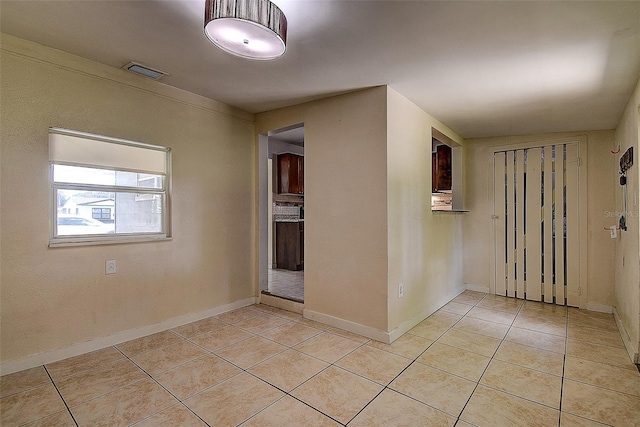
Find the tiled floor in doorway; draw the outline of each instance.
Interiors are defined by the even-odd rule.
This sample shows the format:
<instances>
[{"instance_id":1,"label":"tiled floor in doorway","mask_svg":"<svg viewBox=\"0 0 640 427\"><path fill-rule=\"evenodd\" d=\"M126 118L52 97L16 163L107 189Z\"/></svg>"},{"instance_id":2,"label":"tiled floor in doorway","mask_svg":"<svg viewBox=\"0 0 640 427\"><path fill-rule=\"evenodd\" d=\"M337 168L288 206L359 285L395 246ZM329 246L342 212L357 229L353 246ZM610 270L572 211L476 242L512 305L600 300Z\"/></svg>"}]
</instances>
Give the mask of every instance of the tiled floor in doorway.
<instances>
[{"instance_id":1,"label":"tiled floor in doorway","mask_svg":"<svg viewBox=\"0 0 640 427\"><path fill-rule=\"evenodd\" d=\"M466 291L389 346L308 320L298 315L265 306L251 306L98 351L1 377L0 424L4 427L25 425L32 426L237 426L489 426L636 426L640 424L640 375L627 356L612 316Z\"/></svg>"},{"instance_id":2,"label":"tiled floor in doorway","mask_svg":"<svg viewBox=\"0 0 640 427\"><path fill-rule=\"evenodd\" d=\"M270 294L300 302L304 302L304 271L295 271L280 269L269 269L268 276L268 289Z\"/></svg>"}]
</instances>

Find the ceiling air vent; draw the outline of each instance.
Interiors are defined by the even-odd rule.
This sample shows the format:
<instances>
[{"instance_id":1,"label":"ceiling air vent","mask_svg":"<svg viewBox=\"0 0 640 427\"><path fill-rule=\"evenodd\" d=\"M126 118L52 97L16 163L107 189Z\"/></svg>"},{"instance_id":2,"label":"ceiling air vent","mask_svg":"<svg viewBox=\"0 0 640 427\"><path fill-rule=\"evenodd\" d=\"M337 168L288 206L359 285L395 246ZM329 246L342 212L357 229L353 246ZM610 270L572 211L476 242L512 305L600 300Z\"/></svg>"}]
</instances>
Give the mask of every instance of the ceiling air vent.
<instances>
[{"instance_id":1,"label":"ceiling air vent","mask_svg":"<svg viewBox=\"0 0 640 427\"><path fill-rule=\"evenodd\" d=\"M123 68L124 69L137 74L156 80L160 79L160 78L169 74L134 62L127 63Z\"/></svg>"}]
</instances>

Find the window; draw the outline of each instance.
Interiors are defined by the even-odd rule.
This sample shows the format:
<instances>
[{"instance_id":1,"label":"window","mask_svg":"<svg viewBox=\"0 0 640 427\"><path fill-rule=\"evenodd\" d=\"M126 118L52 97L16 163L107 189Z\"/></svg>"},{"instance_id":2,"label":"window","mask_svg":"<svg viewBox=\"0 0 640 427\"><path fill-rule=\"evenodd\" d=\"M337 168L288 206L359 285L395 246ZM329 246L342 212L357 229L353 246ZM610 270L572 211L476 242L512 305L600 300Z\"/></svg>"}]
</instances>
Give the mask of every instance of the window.
<instances>
[{"instance_id":1,"label":"window","mask_svg":"<svg viewBox=\"0 0 640 427\"><path fill-rule=\"evenodd\" d=\"M164 238L169 237L169 194L168 189L170 166L170 149L163 147L55 128L51 128L49 135L49 156L51 168L52 212L50 247L59 244L103 243Z\"/></svg>"},{"instance_id":2,"label":"window","mask_svg":"<svg viewBox=\"0 0 640 427\"><path fill-rule=\"evenodd\" d=\"M95 219L100 220L104 220L109 221L111 218L111 208L92 208L92 217Z\"/></svg>"}]
</instances>

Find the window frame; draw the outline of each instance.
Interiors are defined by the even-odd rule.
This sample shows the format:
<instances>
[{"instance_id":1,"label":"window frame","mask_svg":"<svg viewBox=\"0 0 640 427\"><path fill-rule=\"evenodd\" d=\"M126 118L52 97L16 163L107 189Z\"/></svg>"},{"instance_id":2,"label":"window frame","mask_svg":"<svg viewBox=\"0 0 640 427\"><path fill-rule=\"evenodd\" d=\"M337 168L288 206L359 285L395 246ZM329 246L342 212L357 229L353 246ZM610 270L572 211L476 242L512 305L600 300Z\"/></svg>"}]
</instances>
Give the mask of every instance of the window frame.
<instances>
[{"instance_id":1,"label":"window frame","mask_svg":"<svg viewBox=\"0 0 640 427\"><path fill-rule=\"evenodd\" d=\"M164 174L135 169L98 166L86 163L63 161L53 161L49 155L50 206L49 223L49 247L112 244L171 240L171 149L167 147L65 129L57 128L49 128L49 135L58 134L115 144L164 152L165 158ZM150 198L159 195L162 201L161 216L161 232L142 232L101 234L57 235L58 207L58 190L95 191L113 193L129 193L135 196L142 195ZM163 177L163 186L159 188L137 187L130 186L59 182L54 181L54 169L56 165L70 166L121 172L130 172L140 174L148 174L152 173Z\"/></svg>"}]
</instances>

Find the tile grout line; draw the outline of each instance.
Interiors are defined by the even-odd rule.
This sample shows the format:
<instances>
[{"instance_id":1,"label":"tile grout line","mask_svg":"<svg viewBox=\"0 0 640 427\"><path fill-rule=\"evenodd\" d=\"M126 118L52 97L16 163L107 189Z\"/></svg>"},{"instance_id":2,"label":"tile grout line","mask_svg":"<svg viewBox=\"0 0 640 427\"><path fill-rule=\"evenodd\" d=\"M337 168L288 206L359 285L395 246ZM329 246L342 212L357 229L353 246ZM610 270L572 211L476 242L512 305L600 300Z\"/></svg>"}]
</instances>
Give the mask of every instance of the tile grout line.
<instances>
[{"instance_id":1,"label":"tile grout line","mask_svg":"<svg viewBox=\"0 0 640 427\"><path fill-rule=\"evenodd\" d=\"M397 391L389 387L391 383L399 377L407 370L416 363L421 363L416 361L426 352L443 336L448 332L467 315L461 315L457 313L452 313L444 311L445 313L450 314L461 316L457 321L452 324L434 340L421 352L416 356L412 362L403 369L390 381L383 388L374 398L370 401L352 418L348 421L351 422L361 412L367 407L384 391L388 389L392 391L408 398L415 401L432 408L447 415L451 416L456 419L456 425L459 419L459 415L456 417L444 411L399 391ZM430 316L438 312L442 308L440 308L422 321L427 320ZM484 297L471 306L475 307ZM450 374L450 373L440 370L443 372ZM428 339L424 337L420 338ZM441 369L435 368L439 370ZM458 377L457 375L454 376Z\"/></svg>"},{"instance_id":2,"label":"tile grout line","mask_svg":"<svg viewBox=\"0 0 640 427\"><path fill-rule=\"evenodd\" d=\"M82 405L88 402L93 401L108 395L114 392L122 389L133 384L139 383L146 380L145 378L142 379L134 380L124 385L115 388L109 391L92 397L86 400L80 402L71 406L76 407ZM69 375L59 379L59 380L63 380L75 376L79 376L87 373L87 372L95 370L99 368L93 367L95 368L88 369L75 374ZM119 361L107 363L109 365L124 362L127 360L119 360ZM68 405L66 400L61 396L68 408L71 408ZM146 371L142 370L145 374L150 375ZM46 371L46 366L42 365L45 369Z\"/></svg>"},{"instance_id":3,"label":"tile grout line","mask_svg":"<svg viewBox=\"0 0 640 427\"><path fill-rule=\"evenodd\" d=\"M335 421L340 425L345 426L350 422L361 412L373 402L388 386L385 386L361 409L351 418L345 423L343 423L333 417L314 407L295 396L290 393L292 392L330 368L332 367L343 370L373 383L380 384L364 376L337 365L335 364L341 360L370 343L370 339L363 343L351 340L355 343L360 344L355 348L348 352L333 362L329 362L295 349L294 347L312 339L324 333L328 333L341 338L349 340L350 339L339 334L330 332L330 329L322 330L318 333L292 346L286 346L289 350L293 350L319 361L329 364L328 365L296 386L288 392L247 370L275 357L279 354L282 354L284 351L262 361L248 368L245 372L285 393L285 396L288 396ZM242 422L241 424L246 422L282 399L278 399L277 401L266 407ZM413 362L411 362L408 366L404 368L402 372L408 368ZM396 375L389 383L394 380Z\"/></svg>"},{"instance_id":4,"label":"tile grout line","mask_svg":"<svg viewBox=\"0 0 640 427\"><path fill-rule=\"evenodd\" d=\"M504 337L500 340L500 344L497 346L495 351L494 351L482 373L476 382L475 386L461 410L457 418L456 425L458 421L468 422L460 419L463 413L477 389L480 384L482 378L488 369L496 354L503 342L516 319L524 305L523 303L520 307L509 327L505 333ZM490 294L488 293L473 307L475 307ZM467 313L463 318L467 316L468 312Z\"/></svg>"},{"instance_id":5,"label":"tile grout line","mask_svg":"<svg viewBox=\"0 0 640 427\"><path fill-rule=\"evenodd\" d=\"M511 395L517 397L545 406L558 410L558 425L560 425L562 414L562 398L563 388L565 377L566 367L566 363L568 340L569 313L568 306L564 306L565 311L564 320L565 325L564 326L565 330L564 341L563 366L562 373L560 376L561 380L560 395L560 400L559 407L557 409L533 400L520 397L507 392L504 392ZM597 386L589 383L583 383L585 384L604 389L609 390L623 394L627 394L626 393L615 390L608 389L604 387ZM582 418L592 421L597 421L586 417L580 416ZM536 332L547 333L543 332L534 330L532 331ZM549 335L556 335L554 334L550 334L546 333ZM524 306L520 309L524 308Z\"/></svg>"},{"instance_id":6,"label":"tile grout line","mask_svg":"<svg viewBox=\"0 0 640 427\"><path fill-rule=\"evenodd\" d=\"M200 348L208 354L197 357L177 366L167 369L170 370L175 368L203 358L209 356L215 356L238 368L243 372L248 374L282 391L286 395L291 397L320 413L339 423L339 424L346 425L327 414L299 399L287 392L250 372L249 369L275 357L280 354L288 350L300 351L294 348L295 346L284 345L287 349L280 352L245 369L239 366L210 350L195 343L189 338L178 333L172 330L168 330L168 332ZM208 425L204 420L183 403L183 401L176 396L156 380L153 375L152 375L115 345L113 347L127 360L132 363L142 371L165 391L177 400L177 403L154 413L140 420L136 421L136 423L142 422L144 420L150 418L159 413L173 406L181 405L191 412ZM367 380L371 381L370 379L336 365L336 363L369 343L372 340L368 340L363 343L353 342L359 344L358 346L341 357L337 360L329 364L324 368L294 388L292 391L294 390L326 370L333 366L351 373ZM223 320L217 319L228 326L233 326L252 335L253 336L224 347L222 348L226 348L236 344L256 337L263 338L278 344L282 345L282 344L263 336L256 332L250 331ZM322 330L318 329L318 333L294 345L297 345L312 339L325 332L349 340L349 338L341 336L340 334L333 333L328 330ZM97 396L89 400L94 400L136 383L145 380L140 380L138 381L134 381L130 383L104 394ZM226 379L225 380L199 391L192 396L188 396L190 398L223 383L228 380L238 375L238 374ZM384 386L381 391L358 412L359 413L378 397L388 387ZM171 346L172 344L169 344L138 353L143 354L152 351ZM248 419L252 418L259 413L263 411L271 405L269 405L247 419L242 421L242 423L246 422ZM314 356L301 352L303 354L325 363L327 362ZM72 414L64 398L60 395L70 414ZM463 318L461 317L458 321L448 328L441 336L450 329ZM277 316L285 319L292 320L286 324L295 322L295 320L281 316ZM426 349L422 352L414 360L414 361L424 353ZM412 365L412 361L402 372ZM258 315L247 318L248 319L258 316ZM53 380L49 374L49 377L53 383ZM278 327L267 329L269 330L274 329ZM434 343L432 342L427 349ZM60 393L56 386L59 395ZM241 319L237 322L243 321ZM393 381L392 379L389 384ZM352 417L349 422L353 419ZM280 400L279 398L276 402ZM268 331L266 330L262 332Z\"/></svg>"},{"instance_id":7,"label":"tile grout line","mask_svg":"<svg viewBox=\"0 0 640 427\"><path fill-rule=\"evenodd\" d=\"M52 384L55 388L62 401L71 417L76 426L76 427L80 426L75 418L75 417L71 411L69 406L54 381L45 365L42 365L50 380Z\"/></svg>"},{"instance_id":8,"label":"tile grout line","mask_svg":"<svg viewBox=\"0 0 640 427\"><path fill-rule=\"evenodd\" d=\"M136 421L132 424L128 424L129 427L134 427L139 424L145 421L166 410L177 407L183 407L190 412L204 423L208 427L213 427L203 419L201 417L180 401L179 402L169 406L149 415L141 419Z\"/></svg>"},{"instance_id":9,"label":"tile grout line","mask_svg":"<svg viewBox=\"0 0 640 427\"><path fill-rule=\"evenodd\" d=\"M526 398L522 397L490 387L491 388L522 399L544 406L554 409L558 411L558 422L560 423L563 412L562 407L563 387L566 379L584 384L596 388L602 389L636 398L637 396L626 392L583 381L570 379L565 377L566 371L567 352L569 336L568 330L570 321L569 306L564 306L565 313L564 316L564 326L565 332L564 337L564 346L562 371L561 375L550 374L561 378L560 397L559 408L554 408L548 405ZM614 368L625 369L617 365L609 364L602 362L597 362L574 355L573 357L582 360L605 364ZM570 414L578 417L595 422L602 423L602 421L598 421L583 415ZM559 335L552 334L535 330L530 331L561 337ZM602 344L592 344L604 347L613 347L613 346ZM606 329L594 328L589 328L592 329L606 331ZM545 372L530 368L526 368L541 372ZM532 348L536 347L520 344ZM524 300L525 304L529 300ZM591 344L587 340L585 343Z\"/></svg>"},{"instance_id":10,"label":"tile grout line","mask_svg":"<svg viewBox=\"0 0 640 427\"><path fill-rule=\"evenodd\" d=\"M148 415L148 416L136 421L136 423L142 422L144 420L152 417L167 409L179 404L195 415L199 419L204 422L207 426L211 427L209 423L208 423L186 405L183 402L183 401L176 396L169 390L165 387L155 378L148 372L144 369L118 348L116 346L116 350L118 351L127 359L146 374L149 378L164 390L170 395L177 400L178 404L167 407ZM135 383L135 381L124 386L105 394L105 395L121 389L127 386ZM179 334L175 334L179 336ZM139 382L144 380L140 380Z\"/></svg>"},{"instance_id":11,"label":"tile grout line","mask_svg":"<svg viewBox=\"0 0 640 427\"><path fill-rule=\"evenodd\" d=\"M425 353L443 336L448 332L453 329L453 327L466 317L468 313L476 307L478 303L484 299L483 297L472 305L464 303L458 303L461 304L469 305L472 307L464 314L456 313L452 313L445 310L445 313L457 315L462 316L441 334L423 351L416 357L413 362L392 380L389 384L399 377L403 372L415 363L421 363L416 361ZM448 413L432 406L426 403L412 397L398 391L390 389L411 399L426 405L446 414ZM455 420L454 427L460 419L460 416L464 407L463 407L458 416L454 416ZM448 374L455 375L446 371L433 367L431 368L437 369ZM434 314L443 309L441 307L432 314ZM426 321L431 315L425 319ZM453 301L453 299L450 301L449 302ZM454 376L459 377L458 375ZM469 380L466 377L465 379ZM475 387L474 390L475 392Z\"/></svg>"},{"instance_id":12,"label":"tile grout line","mask_svg":"<svg viewBox=\"0 0 640 427\"><path fill-rule=\"evenodd\" d=\"M285 396L288 396L308 406L318 412L343 425L342 423L327 414L299 399L275 385L256 375L248 370L252 368L271 359L272 359L288 350L300 351L295 350L294 346L311 339L325 332L329 334L328 330L322 330L318 329L318 333L292 346L282 344L269 338L261 336L259 333L244 329L233 324L217 319L229 326L233 326L245 332L252 334L253 336L221 348L222 349L227 348L241 342L257 337L266 339L280 345L283 345L286 349L271 356L257 363L246 368L237 365L212 351L193 342L188 338L183 336L176 332L170 331L172 332L180 337L204 350L211 355L219 358L239 369L243 372L283 392ZM204 422L204 420L196 414L176 396L163 386L149 373L123 353L123 355L147 374L152 379L165 390L175 398L177 399L179 403L185 407ZM299 387L303 384L315 377L330 367L335 366L338 368L343 369L338 366L334 363L330 363L324 368L291 390L292 391ZM195 396L215 387L241 374L239 373L218 383L199 391L188 398ZM241 422L241 424L247 421L282 399L281 398ZM358 343L360 345L339 359L340 360L368 343L369 339L366 343ZM295 320L273 314L273 315L291 321L284 324L295 323L300 323ZM178 366L182 366L193 361L206 357L208 355L204 355L198 358L193 359ZM300 353L326 363L327 362L314 356L308 355L301 351ZM162 411L159 411L145 418L149 418ZM263 332L280 327L278 326L261 332ZM258 316L253 316L246 319L249 319ZM337 333L332 335L340 336ZM123 352L119 349L117 350L121 352ZM206 421L205 424L209 425ZM348 339L346 337L341 338Z\"/></svg>"},{"instance_id":13,"label":"tile grout line","mask_svg":"<svg viewBox=\"0 0 640 427\"><path fill-rule=\"evenodd\" d=\"M447 413L424 402L406 395L390 388L390 384L417 362L419 358L423 356L438 340L462 321L466 318L473 320L487 320L483 319L477 319L468 314L481 303L488 296L492 294L487 294L471 306L471 308L434 340L423 350L404 368L391 380L362 408L346 423L342 423L329 415L312 406L292 395L291 392L326 370L333 366L337 368L353 374L370 381L372 380L363 375L356 373L337 365L338 362L358 350L370 344L372 340L368 340L364 343L360 343L336 333L333 333L328 329L323 330L318 328L316 334L292 345L284 344L278 342L273 339L260 335L262 333L286 325L296 323L300 323L300 321L286 316L278 316L278 314L265 311L265 313L282 318L287 321L282 325L274 327L261 332L254 332L246 330L231 323L216 318L222 324L211 330L213 330L227 326L234 326L240 330L245 331L252 335L247 340L256 337L265 339L283 346L285 349L245 369L235 364L220 356L213 351L199 345L194 342L189 338L178 333L172 330L166 330L183 340L203 350L205 354L168 369L155 375L159 375L167 371L209 356L214 356L239 368L242 372L246 373L263 382L283 392L283 396L264 408L254 414L241 423L244 423L256 416L284 398L285 396L289 396L299 402L339 423L338 424L345 425L354 420L357 416L374 402L386 389L398 393L422 404L433 408L443 413ZM328 364L326 366L311 377L296 386L289 393L284 390L248 371L258 365L274 358L288 350L294 350L314 359ZM333 362L327 362L314 356L308 354L294 348L298 345L311 340L323 334L328 333L338 337L352 341L359 345ZM467 406L478 387L489 366L495 359L497 352L505 341L510 342L506 340L509 331L515 327L514 324L520 314L524 313L525 305L528 300L522 300L522 303L497 347L489 359L489 361L478 379L474 388L455 421L457 423L461 421L460 416ZM123 352L116 344L113 347L126 359L142 370L145 374L169 394L175 398L178 403L171 405L135 422L137 423L141 422L171 407L181 405L191 412L208 425L205 421L196 414L172 393L156 380L156 378L144 369ZM564 306L565 311L564 330L565 328L563 363L562 368L560 394L560 401L558 411L558 422L560 423L562 415L563 391L566 370L568 341L568 332L570 321L567 306ZM70 410L69 406L62 396L49 371L43 364L44 369L76 425L78 424ZM487 387L521 399L526 400L544 406L556 409L547 405L500 390L489 386L483 385ZM145 380L140 380L131 382L123 386L88 400L89 401L97 399L115 391ZM187 398L190 398L209 389L221 384L240 374L239 373L216 384L206 388ZM585 382L584 384L627 395L627 393ZM175 344L167 344L138 354L142 354L170 346ZM407 357L385 349L378 349L387 353L399 356ZM221 348L225 348L242 342L246 340L241 340L237 342ZM533 332L543 333L549 335L556 335L534 330L530 330ZM441 310L448 314L461 315L457 313L453 313ZM480 307L489 310L496 310L489 307ZM78 373L79 374L94 369L92 368ZM211 331L207 331L193 336L201 335ZM602 347L612 347L603 343ZM581 415L580 414L579 418L590 419ZM259 315L255 315L248 318L249 319ZM515 363L516 366L524 366ZM508 299L515 299L513 298L504 297ZM531 346L526 346L533 348L538 348ZM527 368L537 371L537 369ZM594 330L599 328L590 328ZM382 385L376 381L373 382ZM307 327L313 328L311 325ZM434 369L443 370L438 368ZM74 375L70 375L65 378ZM411 358L406 359L411 360ZM457 376L459 375L451 374Z\"/></svg>"},{"instance_id":14,"label":"tile grout line","mask_svg":"<svg viewBox=\"0 0 640 427\"><path fill-rule=\"evenodd\" d=\"M45 382L41 382L43 383L36 384L23 389L20 389L4 396L0 397L0 402L5 399L16 396L16 395L27 392L36 390L37 389L45 386L49 384ZM28 369L35 369L33 368L43 367L44 369L44 365L38 365L36 366ZM13 373L11 374L6 374L8 375L12 375ZM49 378L51 379L50 375ZM17 371L20 372L22 371ZM2 406L1 404L0 407Z\"/></svg>"},{"instance_id":15,"label":"tile grout line","mask_svg":"<svg viewBox=\"0 0 640 427\"><path fill-rule=\"evenodd\" d=\"M568 343L569 338L568 334L569 318L569 306L566 306L567 312L566 324L567 330L567 336L565 342L565 350L563 366L563 370L561 394L561 402L560 406L562 407L562 397L564 385L566 366ZM567 378L567 380L578 382L585 385L606 390L617 393L623 394L637 398L639 396L632 395L627 393L593 384L582 381L575 380ZM568 412L565 413L575 416L579 418L584 419L605 425L611 425L601 421L593 419L583 415L579 415ZM583 360L591 361L592 362L605 364L601 362L596 362L589 359L585 359L578 356L571 355L572 357ZM591 345L599 345L603 347L610 347L612 346L589 343ZM617 365L606 364L609 366L618 367ZM603 330L599 328L590 328L588 329ZM563 414L561 409L560 416Z\"/></svg>"},{"instance_id":16,"label":"tile grout line","mask_svg":"<svg viewBox=\"0 0 640 427\"><path fill-rule=\"evenodd\" d=\"M333 367L340 369L370 381L375 382L370 379L358 374L352 372L335 364L369 343L372 340L368 339L366 343L357 343L356 341L350 340L360 345L355 348L333 362L330 363L311 355L301 352L303 354L329 364L327 366L289 391L284 393L291 397L322 414L339 423L340 425L345 426L352 421L357 414L345 423L343 423L333 417L314 407L293 395L290 393L292 392L330 368ZM385 388L384 388L370 401L365 406L366 408ZM331 334L346 339L350 339L337 334ZM330 333L328 330L322 332ZM358 413L362 411L363 407ZM293 347L291 349L295 350Z\"/></svg>"},{"instance_id":17,"label":"tile grout line","mask_svg":"<svg viewBox=\"0 0 640 427\"><path fill-rule=\"evenodd\" d=\"M282 325L267 329L260 332L254 332L219 319L215 319L225 324L225 327L234 327L242 331L253 335L245 339L242 339L224 346L212 350L193 341L193 338L206 334L215 330L215 329L188 337L175 332L176 335L213 356L217 357L227 362L244 371L247 370L229 360L217 354L216 351L223 350L254 338L262 338L283 346L289 349L295 349L291 346L280 343L268 337L262 335L260 334L292 323L301 323L295 320L287 318L288 317L273 315L290 321ZM317 336L326 331L308 326L310 328L316 329L318 333L300 342L295 344L296 345L300 344ZM286 351L286 349L263 360L256 364L252 365L246 368L249 369L274 357ZM171 370L204 357L204 355L171 368L164 372ZM242 320L246 320L258 316L256 315Z\"/></svg>"},{"instance_id":18,"label":"tile grout line","mask_svg":"<svg viewBox=\"0 0 640 427\"><path fill-rule=\"evenodd\" d=\"M316 408L294 396L286 392L272 384L267 383L277 388L285 393L284 395L272 403L257 412L237 425L239 427L246 423L248 421L254 418L269 408L273 406L278 402L282 400L287 397L290 397L295 400L315 411L323 415L336 422L342 426L346 426L346 424L341 422L329 415ZM264 381L260 377L259 380Z\"/></svg>"},{"instance_id":19,"label":"tile grout line","mask_svg":"<svg viewBox=\"0 0 640 427\"><path fill-rule=\"evenodd\" d=\"M284 396L251 416L239 424L240 425L246 422L276 403L286 396L288 396L305 405L319 413L335 421L342 426L346 426L347 423L343 423L331 416L305 402L299 398L290 393L295 390L330 368L333 367L341 369L371 381L371 380L358 374L353 373L334 364L352 353L366 345L370 340L364 343L355 343L360 344L355 348L334 362L330 363L318 358L295 349L294 346L286 346L288 349L281 352L251 366L244 370L243 371L261 381L279 390L284 393ZM296 386L288 392L247 370L252 368L283 353L288 350L293 350L319 361L327 364L328 365ZM326 330L296 344L297 345L316 337L322 333L331 333ZM350 338L341 337L348 340ZM337 334L332 334L337 336L341 336Z\"/></svg>"},{"instance_id":20,"label":"tile grout line","mask_svg":"<svg viewBox=\"0 0 640 427\"><path fill-rule=\"evenodd\" d=\"M568 335L569 313L568 308L569 307L565 306L565 342L563 358L562 373L560 391L559 411L558 416L558 426L561 426L562 415L563 397L565 378L566 363L568 344Z\"/></svg>"},{"instance_id":21,"label":"tile grout line","mask_svg":"<svg viewBox=\"0 0 640 427\"><path fill-rule=\"evenodd\" d=\"M388 384L387 386L383 386L383 388L366 404L358 411L345 423L342 425L347 425L352 421L361 413L375 401L384 391L388 389Z\"/></svg>"}]
</instances>

